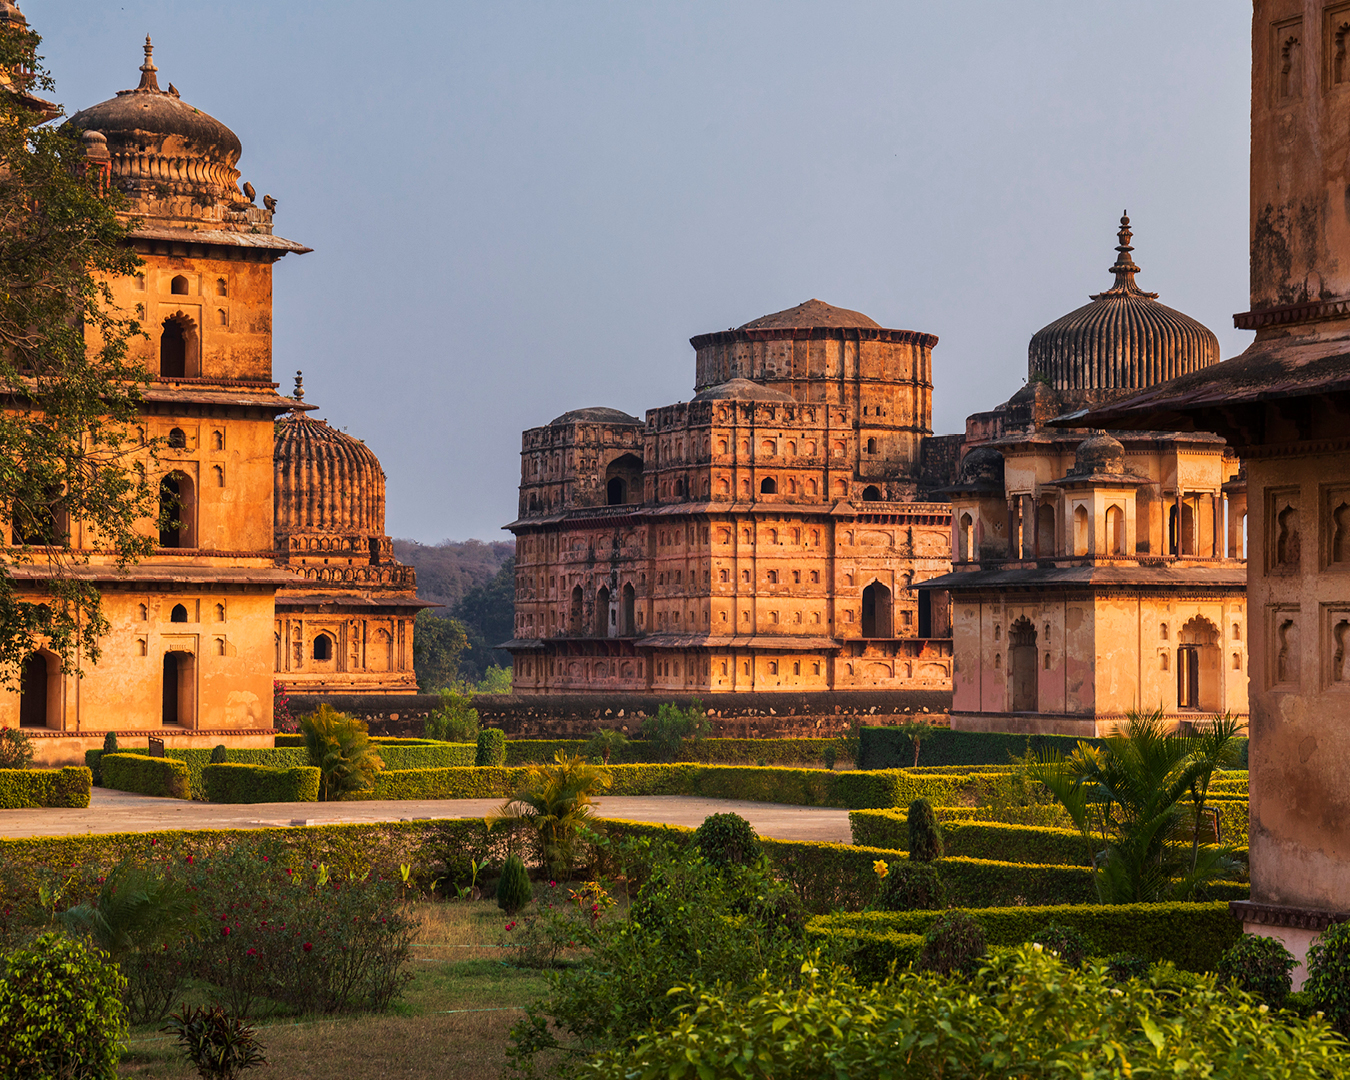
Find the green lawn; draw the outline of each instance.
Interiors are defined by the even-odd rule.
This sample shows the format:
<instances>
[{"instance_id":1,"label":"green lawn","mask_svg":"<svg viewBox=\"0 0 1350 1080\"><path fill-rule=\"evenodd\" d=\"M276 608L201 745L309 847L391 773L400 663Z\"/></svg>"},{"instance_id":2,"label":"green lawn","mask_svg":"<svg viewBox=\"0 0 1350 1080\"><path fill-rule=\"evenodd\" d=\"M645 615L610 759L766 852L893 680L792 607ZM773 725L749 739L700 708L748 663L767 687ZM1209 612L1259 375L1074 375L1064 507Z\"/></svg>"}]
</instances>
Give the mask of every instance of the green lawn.
<instances>
[{"instance_id":1,"label":"green lawn","mask_svg":"<svg viewBox=\"0 0 1350 1080\"><path fill-rule=\"evenodd\" d=\"M386 1078L418 1080L491 1080L502 1075L509 1027L521 1016L520 1008L539 997L548 987L545 972L509 966L512 952L495 944L506 920L493 902L417 904L423 922L412 964L413 977L400 1005L390 1015L347 1017L274 1017L256 1022L269 1064L244 1074L252 1080L331 1080L335 1077ZM133 1030L120 1075L159 1080L195 1080L196 1073L180 1056L174 1041L152 1026Z\"/></svg>"}]
</instances>

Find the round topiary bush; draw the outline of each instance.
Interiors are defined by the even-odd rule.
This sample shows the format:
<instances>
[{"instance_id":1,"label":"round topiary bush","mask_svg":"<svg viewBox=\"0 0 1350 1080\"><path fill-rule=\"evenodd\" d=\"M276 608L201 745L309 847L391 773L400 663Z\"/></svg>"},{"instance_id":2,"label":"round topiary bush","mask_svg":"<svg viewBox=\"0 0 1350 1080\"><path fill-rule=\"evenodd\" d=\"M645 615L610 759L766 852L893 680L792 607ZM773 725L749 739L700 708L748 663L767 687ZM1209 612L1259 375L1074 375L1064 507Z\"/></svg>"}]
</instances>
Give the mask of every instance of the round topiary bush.
<instances>
[{"instance_id":1,"label":"round topiary bush","mask_svg":"<svg viewBox=\"0 0 1350 1080\"><path fill-rule=\"evenodd\" d=\"M936 867L930 863L897 861L889 865L886 876L882 879L874 905L877 909L887 911L938 910L947 907L947 897L944 883Z\"/></svg>"},{"instance_id":2,"label":"round topiary bush","mask_svg":"<svg viewBox=\"0 0 1350 1080\"><path fill-rule=\"evenodd\" d=\"M225 744L217 744L212 750L209 761L210 764L222 764L227 762L227 754Z\"/></svg>"},{"instance_id":3,"label":"round topiary bush","mask_svg":"<svg viewBox=\"0 0 1350 1080\"><path fill-rule=\"evenodd\" d=\"M1261 998L1272 1007L1282 1006L1291 989L1291 972L1298 962L1282 943L1272 938L1255 935L1244 935L1235 945L1223 954L1216 968L1216 972L1221 982L1234 982L1242 989Z\"/></svg>"},{"instance_id":4,"label":"round topiary bush","mask_svg":"<svg viewBox=\"0 0 1350 1080\"><path fill-rule=\"evenodd\" d=\"M822 760L826 768L830 770L834 770L838 757L838 748L832 743L826 746L822 752Z\"/></svg>"},{"instance_id":5,"label":"round topiary bush","mask_svg":"<svg viewBox=\"0 0 1350 1080\"><path fill-rule=\"evenodd\" d=\"M1064 963L1072 967L1081 967L1092 949L1088 940L1076 930L1056 923L1051 923L1033 937L1031 942L1056 953Z\"/></svg>"},{"instance_id":6,"label":"round topiary bush","mask_svg":"<svg viewBox=\"0 0 1350 1080\"><path fill-rule=\"evenodd\" d=\"M1308 978L1303 988L1315 1005L1342 1034L1350 1038L1350 923L1337 923L1325 929L1307 953Z\"/></svg>"},{"instance_id":7,"label":"round topiary bush","mask_svg":"<svg viewBox=\"0 0 1350 1080\"><path fill-rule=\"evenodd\" d=\"M127 1013L122 997L127 981L106 954L80 940L50 932L9 954L0 973L0 1075L7 1077L116 1077L127 1025Z\"/></svg>"},{"instance_id":8,"label":"round topiary bush","mask_svg":"<svg viewBox=\"0 0 1350 1080\"><path fill-rule=\"evenodd\" d=\"M909 856L912 861L929 862L939 859L943 856L943 845L941 828L931 805L925 798L915 799L910 805L908 812Z\"/></svg>"},{"instance_id":9,"label":"round topiary bush","mask_svg":"<svg viewBox=\"0 0 1350 1080\"><path fill-rule=\"evenodd\" d=\"M944 974L972 974L986 951L986 938L982 926L970 914L954 908L938 916L926 935L919 963L920 968Z\"/></svg>"},{"instance_id":10,"label":"round topiary bush","mask_svg":"<svg viewBox=\"0 0 1350 1080\"><path fill-rule=\"evenodd\" d=\"M705 859L716 866L737 865L746 866L756 864L763 855L762 845L755 831L747 820L734 813L721 813L708 816L694 833L694 842Z\"/></svg>"},{"instance_id":11,"label":"round topiary bush","mask_svg":"<svg viewBox=\"0 0 1350 1080\"><path fill-rule=\"evenodd\" d=\"M532 889L525 866L519 855L513 854L506 859L497 887L497 902L499 907L509 915L513 915L532 900Z\"/></svg>"},{"instance_id":12,"label":"round topiary bush","mask_svg":"<svg viewBox=\"0 0 1350 1080\"><path fill-rule=\"evenodd\" d=\"M108 731L105 735L103 745L103 753L117 753L119 748L116 733L115 731Z\"/></svg>"}]
</instances>

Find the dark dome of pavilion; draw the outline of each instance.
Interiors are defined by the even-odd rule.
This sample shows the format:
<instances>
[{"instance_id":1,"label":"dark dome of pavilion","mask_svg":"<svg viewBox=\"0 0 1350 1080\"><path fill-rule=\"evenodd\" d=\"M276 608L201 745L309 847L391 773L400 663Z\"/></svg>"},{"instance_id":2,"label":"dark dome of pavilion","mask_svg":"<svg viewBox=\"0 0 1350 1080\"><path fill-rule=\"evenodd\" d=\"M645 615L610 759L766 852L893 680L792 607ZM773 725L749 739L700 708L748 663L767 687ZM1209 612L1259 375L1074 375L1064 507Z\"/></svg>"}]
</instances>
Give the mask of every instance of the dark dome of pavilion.
<instances>
[{"instance_id":1,"label":"dark dome of pavilion","mask_svg":"<svg viewBox=\"0 0 1350 1080\"><path fill-rule=\"evenodd\" d=\"M814 298L793 308L767 315L743 325L738 329L805 329L821 327L882 329L879 324L864 314L851 310L834 307Z\"/></svg>"},{"instance_id":2,"label":"dark dome of pavilion","mask_svg":"<svg viewBox=\"0 0 1350 1080\"><path fill-rule=\"evenodd\" d=\"M1129 216L1122 216L1117 261L1112 268L1116 281L1109 290L1092 296L1092 302L1047 325L1033 336L1028 347L1029 375L1043 377L1068 405L1097 404L1218 363L1220 346L1214 333L1197 321L1156 301L1157 294L1141 291L1133 280L1140 269L1131 259Z\"/></svg>"},{"instance_id":3,"label":"dark dome of pavilion","mask_svg":"<svg viewBox=\"0 0 1350 1080\"><path fill-rule=\"evenodd\" d=\"M70 124L82 130L100 132L106 139L111 158L113 183L123 189L150 187L179 194L209 195L217 197L238 195L236 165L242 153L241 141L226 125L182 100L171 83L168 90L159 89L149 36L147 40L139 85L133 89L121 91L113 98L80 111L70 118Z\"/></svg>"},{"instance_id":4,"label":"dark dome of pavilion","mask_svg":"<svg viewBox=\"0 0 1350 1080\"><path fill-rule=\"evenodd\" d=\"M575 422L638 425L642 424L641 420L620 410L606 407L589 407L566 412L552 420L548 426L557 426Z\"/></svg>"}]
</instances>

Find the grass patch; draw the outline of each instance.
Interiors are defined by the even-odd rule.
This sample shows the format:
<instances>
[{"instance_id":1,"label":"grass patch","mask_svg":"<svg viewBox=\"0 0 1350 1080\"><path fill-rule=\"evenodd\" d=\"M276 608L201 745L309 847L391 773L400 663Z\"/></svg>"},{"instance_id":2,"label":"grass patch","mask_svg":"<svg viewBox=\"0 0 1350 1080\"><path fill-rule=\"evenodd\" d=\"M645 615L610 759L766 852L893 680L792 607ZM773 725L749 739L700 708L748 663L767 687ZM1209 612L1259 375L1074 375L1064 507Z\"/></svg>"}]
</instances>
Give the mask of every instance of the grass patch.
<instances>
[{"instance_id":1,"label":"grass patch","mask_svg":"<svg viewBox=\"0 0 1350 1080\"><path fill-rule=\"evenodd\" d=\"M335 1076L364 1076L408 1080L489 1080L503 1075L509 1029L522 1015L519 1009L546 993L547 972L511 967L511 951L496 944L506 920L493 901L416 904L422 925L411 966L414 977L395 1012L384 1016L328 1017L313 1016L273 1017L256 1023L269 1065L248 1072L249 1080L331 1080ZM180 1056L175 1042L152 1025L132 1030L119 1075L154 1080L195 1080L197 1074Z\"/></svg>"}]
</instances>

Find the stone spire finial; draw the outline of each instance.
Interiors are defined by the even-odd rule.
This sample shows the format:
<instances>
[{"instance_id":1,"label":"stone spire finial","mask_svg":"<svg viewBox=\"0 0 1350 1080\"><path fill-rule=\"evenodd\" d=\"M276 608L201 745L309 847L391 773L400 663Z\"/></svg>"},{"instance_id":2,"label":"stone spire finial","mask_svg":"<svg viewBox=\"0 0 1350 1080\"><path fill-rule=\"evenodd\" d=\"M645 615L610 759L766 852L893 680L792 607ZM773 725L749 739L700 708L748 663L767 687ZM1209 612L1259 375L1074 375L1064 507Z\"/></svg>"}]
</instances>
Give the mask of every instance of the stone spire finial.
<instances>
[{"instance_id":1,"label":"stone spire finial","mask_svg":"<svg viewBox=\"0 0 1350 1080\"><path fill-rule=\"evenodd\" d=\"M1127 211L1122 214L1118 231L1117 260L1109 270L1115 275L1115 282L1111 288L1100 294L1092 294L1094 300L1101 296L1114 296L1122 294L1134 294L1156 299L1158 294L1145 292L1138 287L1133 277L1142 269L1134 262L1130 254L1133 249L1129 243L1133 236Z\"/></svg>"},{"instance_id":2,"label":"stone spire finial","mask_svg":"<svg viewBox=\"0 0 1350 1080\"><path fill-rule=\"evenodd\" d=\"M137 89L141 90L160 91L157 81L157 69L153 62L153 47L150 35L147 34L144 47L145 59L140 69L142 73L140 82Z\"/></svg>"},{"instance_id":3,"label":"stone spire finial","mask_svg":"<svg viewBox=\"0 0 1350 1080\"><path fill-rule=\"evenodd\" d=\"M304 397L303 378L303 371L297 370L295 378L295 387L293 396L298 401L303 402Z\"/></svg>"}]
</instances>

